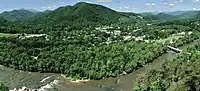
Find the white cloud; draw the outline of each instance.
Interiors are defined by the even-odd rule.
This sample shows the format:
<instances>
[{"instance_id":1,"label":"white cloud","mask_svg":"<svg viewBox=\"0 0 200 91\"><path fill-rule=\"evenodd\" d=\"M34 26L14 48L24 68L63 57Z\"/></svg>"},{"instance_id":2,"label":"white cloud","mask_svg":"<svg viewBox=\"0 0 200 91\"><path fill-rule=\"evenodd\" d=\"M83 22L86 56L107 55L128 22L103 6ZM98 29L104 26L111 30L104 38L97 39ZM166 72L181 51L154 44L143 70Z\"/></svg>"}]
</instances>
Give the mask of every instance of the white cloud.
<instances>
[{"instance_id":1,"label":"white cloud","mask_svg":"<svg viewBox=\"0 0 200 91\"><path fill-rule=\"evenodd\" d=\"M200 10L200 8L195 8L194 6L193 10Z\"/></svg>"},{"instance_id":2,"label":"white cloud","mask_svg":"<svg viewBox=\"0 0 200 91\"><path fill-rule=\"evenodd\" d=\"M90 1L84 1L87 3L93 3Z\"/></svg>"},{"instance_id":3,"label":"white cloud","mask_svg":"<svg viewBox=\"0 0 200 91\"><path fill-rule=\"evenodd\" d=\"M193 2L199 2L199 0L193 0Z\"/></svg>"},{"instance_id":4,"label":"white cloud","mask_svg":"<svg viewBox=\"0 0 200 91\"><path fill-rule=\"evenodd\" d=\"M169 6L174 6L174 4L169 4Z\"/></svg>"},{"instance_id":5,"label":"white cloud","mask_svg":"<svg viewBox=\"0 0 200 91\"><path fill-rule=\"evenodd\" d=\"M125 9L129 9L130 8L126 6L122 7Z\"/></svg>"},{"instance_id":6,"label":"white cloud","mask_svg":"<svg viewBox=\"0 0 200 91\"><path fill-rule=\"evenodd\" d=\"M151 4L147 3L144 5L148 6Z\"/></svg>"},{"instance_id":7,"label":"white cloud","mask_svg":"<svg viewBox=\"0 0 200 91\"><path fill-rule=\"evenodd\" d=\"M97 2L112 2L112 0L94 0Z\"/></svg>"},{"instance_id":8,"label":"white cloud","mask_svg":"<svg viewBox=\"0 0 200 91\"><path fill-rule=\"evenodd\" d=\"M155 6L157 4L153 3L147 3L144 5L149 6Z\"/></svg>"},{"instance_id":9,"label":"white cloud","mask_svg":"<svg viewBox=\"0 0 200 91\"><path fill-rule=\"evenodd\" d=\"M150 5L154 6L157 4L153 3Z\"/></svg>"}]
</instances>

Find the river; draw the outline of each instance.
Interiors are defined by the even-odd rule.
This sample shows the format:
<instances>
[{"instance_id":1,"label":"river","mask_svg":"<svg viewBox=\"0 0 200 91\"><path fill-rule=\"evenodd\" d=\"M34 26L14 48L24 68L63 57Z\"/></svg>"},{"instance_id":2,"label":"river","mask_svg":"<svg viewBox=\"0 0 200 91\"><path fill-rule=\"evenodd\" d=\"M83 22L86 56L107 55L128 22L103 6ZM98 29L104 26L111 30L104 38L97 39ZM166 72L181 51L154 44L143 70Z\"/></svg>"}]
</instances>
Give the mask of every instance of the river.
<instances>
[{"instance_id":1,"label":"river","mask_svg":"<svg viewBox=\"0 0 200 91\"><path fill-rule=\"evenodd\" d=\"M170 51L155 59L153 62L149 63L143 67L127 75L118 77L119 78L108 78L101 80L97 80L91 81L84 83L72 83L64 79L60 74L48 73L28 72L21 71L12 69L13 68L7 68L3 66L0 66L0 82L4 83L7 86L11 89L18 88L20 88L24 86L29 88L33 88L42 90L44 88L50 88L46 90L49 91L53 91L53 89L48 87L51 87L51 84L56 84L55 87L62 91L131 91L133 87L133 85L138 77L140 77L146 73L148 71L152 69L157 69L161 67L164 62L168 61L172 61L177 55L178 54ZM183 46L178 48L182 49L186 49L188 47L200 42L200 40L198 40L196 41L191 43ZM115 82L118 81L118 83Z\"/></svg>"}]
</instances>

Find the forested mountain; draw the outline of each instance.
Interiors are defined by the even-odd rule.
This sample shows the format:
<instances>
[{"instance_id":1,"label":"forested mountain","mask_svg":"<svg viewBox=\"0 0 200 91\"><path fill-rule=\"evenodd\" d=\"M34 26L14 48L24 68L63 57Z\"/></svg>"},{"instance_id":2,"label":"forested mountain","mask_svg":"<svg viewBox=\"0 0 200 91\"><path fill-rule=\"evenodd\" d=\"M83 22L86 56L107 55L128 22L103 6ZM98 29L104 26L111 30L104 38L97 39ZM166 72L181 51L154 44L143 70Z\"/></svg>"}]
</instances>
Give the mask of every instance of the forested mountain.
<instances>
[{"instance_id":1,"label":"forested mountain","mask_svg":"<svg viewBox=\"0 0 200 91\"><path fill-rule=\"evenodd\" d=\"M175 11L171 12L162 12L164 13L175 16L178 16L188 12L191 12L189 11Z\"/></svg>"},{"instance_id":2,"label":"forested mountain","mask_svg":"<svg viewBox=\"0 0 200 91\"><path fill-rule=\"evenodd\" d=\"M144 19L153 20L173 20L188 19L195 19L193 18L198 19L200 15L200 11L175 11L173 12L164 12L158 13L158 14L154 12L142 13L140 14L146 18Z\"/></svg>"},{"instance_id":3,"label":"forested mountain","mask_svg":"<svg viewBox=\"0 0 200 91\"><path fill-rule=\"evenodd\" d=\"M21 21L29 18L35 15L37 13L35 11L33 12L29 10L21 9L20 10L6 11L0 14L1 17L5 17L3 18L9 21Z\"/></svg>"},{"instance_id":4,"label":"forested mountain","mask_svg":"<svg viewBox=\"0 0 200 91\"><path fill-rule=\"evenodd\" d=\"M160 13L156 15L160 20L174 20L178 18L175 16L163 13Z\"/></svg>"},{"instance_id":5,"label":"forested mountain","mask_svg":"<svg viewBox=\"0 0 200 91\"><path fill-rule=\"evenodd\" d=\"M191 19L200 19L200 11L195 14L197 15L193 15L195 16Z\"/></svg>"},{"instance_id":6,"label":"forested mountain","mask_svg":"<svg viewBox=\"0 0 200 91\"><path fill-rule=\"evenodd\" d=\"M33 20L33 21L39 23L37 22L44 24L64 24L71 25L71 24L79 26L81 22L81 24L92 24L96 23L101 24L107 24L116 23L120 21L120 20L123 21L125 17L126 18L130 18L128 17L133 16L135 15L132 13L119 13L115 11L101 5L89 4L90 3L81 2L79 3L78 3L73 6L69 6L61 7L53 11L49 11L46 13L42 14L38 17L34 19Z\"/></svg>"},{"instance_id":7,"label":"forested mountain","mask_svg":"<svg viewBox=\"0 0 200 91\"><path fill-rule=\"evenodd\" d=\"M142 13L141 15L143 16L145 20L160 20L159 17L158 17L155 15L151 13Z\"/></svg>"},{"instance_id":8,"label":"forested mountain","mask_svg":"<svg viewBox=\"0 0 200 91\"><path fill-rule=\"evenodd\" d=\"M14 33L18 32L23 33L44 33L51 31L55 31L51 29L54 27L59 27L60 30L67 29L65 28L72 29L83 29L81 28L95 25L93 26L98 26L116 24L123 24L127 22L131 22L133 23L140 22L144 21L142 16L140 14L132 13L117 12L109 8L105 7L101 5L91 4L83 2L79 2L81 3L78 3L73 6L68 6L60 7L55 10L51 10L53 11L48 10L43 12L37 12L34 16L29 18L22 22L20 22L16 21L11 23L6 23L8 24L6 25L10 27L3 27L4 28L2 32L10 32Z\"/></svg>"},{"instance_id":9,"label":"forested mountain","mask_svg":"<svg viewBox=\"0 0 200 91\"><path fill-rule=\"evenodd\" d=\"M145 19L156 20L173 20L186 19L190 19L199 18L200 12L200 11L175 11L173 12L164 12L156 14L150 13L152 12L148 13L142 13L143 16L147 18Z\"/></svg>"},{"instance_id":10,"label":"forested mountain","mask_svg":"<svg viewBox=\"0 0 200 91\"><path fill-rule=\"evenodd\" d=\"M146 18L144 19L151 20L173 20L178 19L178 17L164 13L159 13L155 15L156 14L148 13L142 13L142 15Z\"/></svg>"},{"instance_id":11,"label":"forested mountain","mask_svg":"<svg viewBox=\"0 0 200 91\"><path fill-rule=\"evenodd\" d=\"M177 16L178 17L180 18L178 19L190 19L194 18L199 15L200 12L198 11L190 11L186 12L182 14Z\"/></svg>"}]
</instances>

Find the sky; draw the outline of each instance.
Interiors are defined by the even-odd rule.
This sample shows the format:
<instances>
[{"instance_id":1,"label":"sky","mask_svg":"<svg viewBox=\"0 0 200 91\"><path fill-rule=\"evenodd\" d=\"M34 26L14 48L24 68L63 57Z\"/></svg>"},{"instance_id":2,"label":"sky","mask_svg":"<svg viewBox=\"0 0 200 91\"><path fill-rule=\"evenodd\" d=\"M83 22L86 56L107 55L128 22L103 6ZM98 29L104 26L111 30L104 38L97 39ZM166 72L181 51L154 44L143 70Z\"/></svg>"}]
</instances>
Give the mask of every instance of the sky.
<instances>
[{"instance_id":1,"label":"sky","mask_svg":"<svg viewBox=\"0 0 200 91\"><path fill-rule=\"evenodd\" d=\"M200 10L200 0L0 0L0 12L6 11L10 11L14 9L34 9L39 11L52 10L53 10L61 6L72 5L73 5L78 2L85 2L97 4L100 4L115 10L117 11L128 12L134 12L138 13L145 12L164 12L177 11L196 10Z\"/></svg>"}]
</instances>

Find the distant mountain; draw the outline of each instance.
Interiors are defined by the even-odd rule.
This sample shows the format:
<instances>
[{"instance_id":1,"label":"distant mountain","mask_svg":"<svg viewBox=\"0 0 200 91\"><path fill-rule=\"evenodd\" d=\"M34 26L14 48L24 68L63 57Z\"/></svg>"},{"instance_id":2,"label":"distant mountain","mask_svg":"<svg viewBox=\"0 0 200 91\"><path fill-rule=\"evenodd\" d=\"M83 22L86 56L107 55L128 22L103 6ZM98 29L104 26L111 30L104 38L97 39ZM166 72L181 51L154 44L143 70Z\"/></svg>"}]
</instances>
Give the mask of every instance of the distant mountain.
<instances>
[{"instance_id":1,"label":"distant mountain","mask_svg":"<svg viewBox=\"0 0 200 91\"><path fill-rule=\"evenodd\" d=\"M140 14L144 16L146 20L174 20L178 18L178 17L164 13L159 13L155 15L156 14L148 13L141 13L143 14Z\"/></svg>"},{"instance_id":2,"label":"distant mountain","mask_svg":"<svg viewBox=\"0 0 200 91\"><path fill-rule=\"evenodd\" d=\"M178 17L178 19L190 19L194 18L199 15L199 13L200 11L175 11L173 12L164 12L167 14L172 15Z\"/></svg>"},{"instance_id":3,"label":"distant mountain","mask_svg":"<svg viewBox=\"0 0 200 91\"><path fill-rule=\"evenodd\" d=\"M178 19L178 17L171 15L163 13L160 13L156 15L158 18L158 19L163 20L173 20Z\"/></svg>"},{"instance_id":4,"label":"distant mountain","mask_svg":"<svg viewBox=\"0 0 200 91\"><path fill-rule=\"evenodd\" d=\"M144 13L139 13L143 15L147 14L151 14L156 15L160 13L163 13L161 12L142 12Z\"/></svg>"},{"instance_id":5,"label":"distant mountain","mask_svg":"<svg viewBox=\"0 0 200 91\"><path fill-rule=\"evenodd\" d=\"M200 20L200 12L195 13L197 14L191 19L196 19Z\"/></svg>"},{"instance_id":6,"label":"distant mountain","mask_svg":"<svg viewBox=\"0 0 200 91\"><path fill-rule=\"evenodd\" d=\"M3 18L9 21L16 21L21 20L19 21L24 20L25 20L35 15L36 13L37 12L33 12L29 10L21 9L20 10L6 11L0 14L1 17L5 17Z\"/></svg>"},{"instance_id":7,"label":"distant mountain","mask_svg":"<svg viewBox=\"0 0 200 91\"><path fill-rule=\"evenodd\" d=\"M178 17L181 19L191 19L197 17L199 15L200 11L188 11L182 14L177 16Z\"/></svg>"},{"instance_id":8,"label":"distant mountain","mask_svg":"<svg viewBox=\"0 0 200 91\"><path fill-rule=\"evenodd\" d=\"M189 11L174 11L172 12L163 12L163 13L175 16L178 16L183 14Z\"/></svg>"},{"instance_id":9,"label":"distant mountain","mask_svg":"<svg viewBox=\"0 0 200 91\"><path fill-rule=\"evenodd\" d=\"M142 15L140 14L135 13L131 12L117 12L120 16L129 17L134 17L138 19L142 17Z\"/></svg>"},{"instance_id":10,"label":"distant mountain","mask_svg":"<svg viewBox=\"0 0 200 91\"><path fill-rule=\"evenodd\" d=\"M143 16L145 20L160 20L159 17L158 18L155 14L149 13L141 13L142 17Z\"/></svg>"},{"instance_id":11,"label":"distant mountain","mask_svg":"<svg viewBox=\"0 0 200 91\"><path fill-rule=\"evenodd\" d=\"M151 13L141 13L144 17L149 18L153 20L158 20L156 19L163 20L175 20L184 19L188 19L199 18L200 16L200 11L176 11L172 12L164 12L157 14L149 12Z\"/></svg>"},{"instance_id":12,"label":"distant mountain","mask_svg":"<svg viewBox=\"0 0 200 91\"><path fill-rule=\"evenodd\" d=\"M132 17L131 19L133 19L133 17L138 18L138 15L134 13L127 13L117 12L109 8L105 7L101 5L91 4L83 2L81 2L74 5L75 6L70 6L60 7L57 9L53 11L48 11L41 13L34 18L36 19L32 19L35 23L50 24L62 24L73 25L71 24L76 25L81 23L82 24L92 24L96 23L101 24L105 24L118 23L121 19L121 21L125 20L124 21L128 18Z\"/></svg>"}]
</instances>

